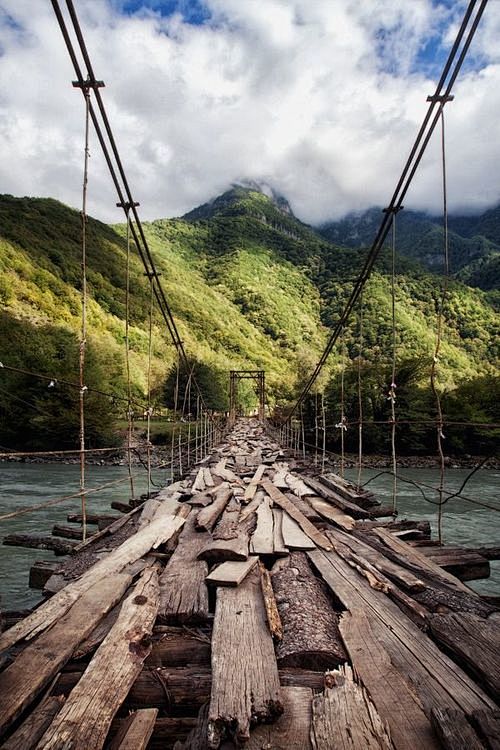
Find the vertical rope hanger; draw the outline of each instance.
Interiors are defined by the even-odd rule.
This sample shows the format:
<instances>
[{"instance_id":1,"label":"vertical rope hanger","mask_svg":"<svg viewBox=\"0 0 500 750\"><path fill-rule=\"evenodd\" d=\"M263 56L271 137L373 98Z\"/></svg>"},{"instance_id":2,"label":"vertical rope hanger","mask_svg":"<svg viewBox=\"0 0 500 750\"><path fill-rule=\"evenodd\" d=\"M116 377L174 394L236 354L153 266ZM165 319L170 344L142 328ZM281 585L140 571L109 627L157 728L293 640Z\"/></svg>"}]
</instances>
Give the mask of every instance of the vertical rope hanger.
<instances>
[{"instance_id":1,"label":"vertical rope hanger","mask_svg":"<svg viewBox=\"0 0 500 750\"><path fill-rule=\"evenodd\" d=\"M150 287L149 312L148 331L148 357L147 380L147 435L146 439L147 443L147 493L149 498L151 494L152 477L151 466L151 418L152 414L151 391L152 346L152 329L154 285L154 275L148 275Z\"/></svg>"},{"instance_id":2,"label":"vertical rope hanger","mask_svg":"<svg viewBox=\"0 0 500 750\"><path fill-rule=\"evenodd\" d=\"M176 379L174 389L174 420L172 428L171 439L171 453L170 464L171 482L173 482L175 478L174 475L174 446L176 427L177 414L178 404L179 382L180 358L178 350L177 349L176 370Z\"/></svg>"},{"instance_id":3,"label":"vertical rope hanger","mask_svg":"<svg viewBox=\"0 0 500 750\"><path fill-rule=\"evenodd\" d=\"M397 213L404 207L398 206L391 210L392 216L391 269L391 316L392 340L391 381L388 396L391 406L391 455L393 482L392 485L392 504L393 514L396 515L397 511L397 465L396 442L396 364L396 346L397 342L395 292L395 267L396 245L396 219Z\"/></svg>"},{"instance_id":4,"label":"vertical rope hanger","mask_svg":"<svg viewBox=\"0 0 500 750\"><path fill-rule=\"evenodd\" d=\"M363 348L363 325L364 321L363 290L361 290L359 301L359 347L358 358L357 379L358 401L358 463L357 486L361 488L362 474L363 450L363 410L362 387L362 371L361 360Z\"/></svg>"},{"instance_id":5,"label":"vertical rope hanger","mask_svg":"<svg viewBox=\"0 0 500 750\"><path fill-rule=\"evenodd\" d=\"M85 491L85 395L87 389L85 382L85 365L87 322L87 288L86 265L87 243L87 199L89 156L90 94L90 84L86 82L81 87L84 95L85 107L84 148L84 159L81 218L82 222L81 237L82 256L81 263L81 327L79 347L79 418L80 480L82 527L82 540L86 541L87 529L86 498ZM79 82L74 82L73 86L80 86Z\"/></svg>"},{"instance_id":6,"label":"vertical rope hanger","mask_svg":"<svg viewBox=\"0 0 500 750\"><path fill-rule=\"evenodd\" d=\"M444 420L440 395L436 384L438 363L442 340L444 308L448 289L449 277L449 252L448 229L447 199L446 162L444 107L445 103L454 97L442 97L440 100L442 104L440 115L441 127L441 159L443 203L443 241L444 277L441 296L438 309L436 339L434 354L431 366L430 379L431 389L435 399L436 407L436 437L439 462L438 508L438 541L441 545L444 537L442 532L445 474L445 459L443 447L443 441L445 437L443 432Z\"/></svg>"},{"instance_id":7,"label":"vertical rope hanger","mask_svg":"<svg viewBox=\"0 0 500 750\"><path fill-rule=\"evenodd\" d=\"M130 213L131 203L118 203L117 206L124 209L126 216L126 278L125 313L125 343L127 386L127 462L131 499L135 499L135 492L132 468L132 453L133 415L131 392L130 359L130 341L129 337L130 321L130 266L131 244L130 219ZM140 204L133 204L136 206Z\"/></svg>"},{"instance_id":8,"label":"vertical rope hanger","mask_svg":"<svg viewBox=\"0 0 500 750\"><path fill-rule=\"evenodd\" d=\"M345 337L344 339L345 330L342 325L340 336L341 360L341 391L340 408L341 406L340 420L335 426L340 429L341 449L340 476L344 478L345 460L345 433L347 429L347 425L345 413Z\"/></svg>"}]
</instances>

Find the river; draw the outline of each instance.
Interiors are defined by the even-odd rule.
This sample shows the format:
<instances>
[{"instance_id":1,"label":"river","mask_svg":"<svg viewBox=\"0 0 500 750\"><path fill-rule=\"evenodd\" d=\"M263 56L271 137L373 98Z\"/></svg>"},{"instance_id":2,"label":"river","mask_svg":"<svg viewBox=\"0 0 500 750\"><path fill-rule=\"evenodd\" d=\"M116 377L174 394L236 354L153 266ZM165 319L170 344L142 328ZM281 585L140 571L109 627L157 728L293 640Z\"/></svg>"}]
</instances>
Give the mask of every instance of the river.
<instances>
[{"instance_id":1,"label":"river","mask_svg":"<svg viewBox=\"0 0 500 750\"><path fill-rule=\"evenodd\" d=\"M444 506L444 538L446 543L474 547L490 544L500 545L500 471L482 470L472 476L463 493L474 502L458 499L451 500ZM79 483L79 467L74 465L2 463L0 467L0 515L77 491ZM0 544L0 578L1 608L6 609L20 609L32 606L40 600L40 592L30 590L28 586L29 569L35 560L54 560L53 552L4 546ZM399 518L430 519L435 536L436 526L436 508L424 499L416 487L401 480L406 479L433 486L437 483L437 471L429 469L405 469L400 471L398 498ZM75 498L47 508L0 522L0 539L11 533L49 533L55 523L65 524L67 513L79 511L79 499ZM88 497L87 504L88 512L109 513L111 500L128 501L130 486L125 482ZM127 477L126 467L90 466L87 470L87 487L91 487ZM500 561L493 561L490 578L469 583L477 592L500 596ZM371 481L368 486L385 504L390 504L392 480L385 474ZM452 492L459 489L470 470L454 469L446 472L446 489ZM137 470L136 493L146 490L146 476L144 471ZM153 479L159 485L166 484L167 476L164 470L155 472ZM363 482L378 474L373 470L364 470ZM356 474L353 470L345 472L348 479L354 479ZM477 502L492 506L496 510L478 506ZM436 494L426 489L427 496L432 500Z\"/></svg>"}]
</instances>

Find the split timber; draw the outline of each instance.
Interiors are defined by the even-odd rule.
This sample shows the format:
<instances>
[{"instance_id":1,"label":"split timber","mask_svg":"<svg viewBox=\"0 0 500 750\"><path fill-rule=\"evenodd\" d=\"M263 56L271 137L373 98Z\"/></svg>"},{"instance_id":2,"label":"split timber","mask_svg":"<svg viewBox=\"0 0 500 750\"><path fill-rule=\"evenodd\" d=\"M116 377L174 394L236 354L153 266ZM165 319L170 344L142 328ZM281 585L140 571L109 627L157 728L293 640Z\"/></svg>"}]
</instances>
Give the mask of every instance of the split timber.
<instances>
[{"instance_id":1,"label":"split timber","mask_svg":"<svg viewBox=\"0 0 500 750\"><path fill-rule=\"evenodd\" d=\"M139 507L131 508L120 518L91 518L101 529L85 543L67 545L72 554L61 563L37 563L32 570L33 585L44 588L47 600L23 617L9 616L9 628L0 635L0 750L77 750L169 748L199 750L245 746L251 750L327 750L336 748L402 750L452 748L500 750L500 610L467 587L462 581L489 574L488 556L475 551L438 547L431 542L429 524L383 518L375 498L330 473L321 477L311 464L291 456L254 420L240 420L222 443L182 481L173 484ZM76 514L67 521L82 521Z\"/></svg>"}]
</instances>

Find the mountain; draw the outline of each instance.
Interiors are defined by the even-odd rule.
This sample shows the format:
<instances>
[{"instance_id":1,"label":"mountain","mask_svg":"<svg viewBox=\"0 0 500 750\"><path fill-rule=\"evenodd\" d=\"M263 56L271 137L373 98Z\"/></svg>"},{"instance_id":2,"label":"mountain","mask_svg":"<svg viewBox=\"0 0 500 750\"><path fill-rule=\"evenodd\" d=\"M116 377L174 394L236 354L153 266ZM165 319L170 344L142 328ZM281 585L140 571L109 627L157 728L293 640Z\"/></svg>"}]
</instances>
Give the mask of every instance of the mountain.
<instances>
[{"instance_id":1,"label":"mountain","mask_svg":"<svg viewBox=\"0 0 500 750\"><path fill-rule=\"evenodd\" d=\"M317 361L364 261L363 249L336 245L293 216L281 198L241 184L180 219L165 219L143 224L188 356L212 374L208 377L216 392L212 406L221 409L227 404L225 390L229 369L265 369L269 403L289 404ZM80 316L80 213L54 200L0 196L0 362L18 371L0 368L0 443L5 446L61 445L63 434L71 447L76 443L74 413L76 392L61 381L77 381ZM124 344L125 326L125 228L88 219L88 311L87 378L93 420L88 433L93 446L110 440L108 425L125 411L122 403L101 394L110 392L126 397ZM452 280L447 295L439 371L439 387L450 392L477 378L488 378L494 373L498 355L498 320L487 293ZM442 288L442 279L409 255L396 258L397 362L411 371L416 387L424 388L435 343L436 309ZM390 359L392 337L390 259L384 251L364 291L363 362L376 373L378 398L386 404L384 379ZM130 363L133 398L144 401L148 356L149 292L138 257L131 258ZM165 384L176 365L176 356L157 311L153 313L152 380L155 403L165 403ZM359 356L358 310L343 337L348 366ZM341 360L339 346L330 358L321 383L334 387ZM48 389L47 383L20 371L39 372L57 381L57 387Z\"/></svg>"},{"instance_id":2,"label":"mountain","mask_svg":"<svg viewBox=\"0 0 500 750\"><path fill-rule=\"evenodd\" d=\"M489 210L478 216L450 216L448 221L449 239L449 263L451 275L471 286L476 286L485 290L492 290L500 288L500 206ZM444 235L442 218L434 217L424 213L404 210L397 217L397 248L398 252L419 262L433 272L442 273L444 265L443 256L443 239ZM381 209L373 208L365 212L350 214L341 220L324 224L319 230L324 237L333 242L355 248L370 245L374 238L381 220Z\"/></svg>"}]
</instances>

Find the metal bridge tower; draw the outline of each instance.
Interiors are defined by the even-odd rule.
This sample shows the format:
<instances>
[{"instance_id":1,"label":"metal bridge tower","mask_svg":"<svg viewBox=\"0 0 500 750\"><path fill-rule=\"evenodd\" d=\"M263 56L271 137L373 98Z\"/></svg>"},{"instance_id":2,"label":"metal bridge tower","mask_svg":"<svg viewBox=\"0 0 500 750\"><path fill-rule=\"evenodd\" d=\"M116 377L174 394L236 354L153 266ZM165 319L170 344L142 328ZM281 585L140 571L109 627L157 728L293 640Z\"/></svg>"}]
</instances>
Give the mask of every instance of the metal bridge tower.
<instances>
[{"instance_id":1,"label":"metal bridge tower","mask_svg":"<svg viewBox=\"0 0 500 750\"><path fill-rule=\"evenodd\" d=\"M265 370L230 370L229 411L229 416L231 424L235 422L237 407L238 384L241 379L250 379L255 381L257 394L259 399L259 420L263 421L265 416Z\"/></svg>"}]
</instances>

